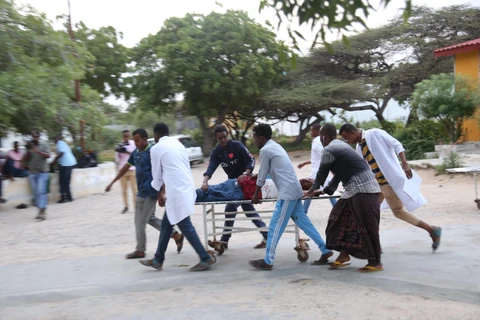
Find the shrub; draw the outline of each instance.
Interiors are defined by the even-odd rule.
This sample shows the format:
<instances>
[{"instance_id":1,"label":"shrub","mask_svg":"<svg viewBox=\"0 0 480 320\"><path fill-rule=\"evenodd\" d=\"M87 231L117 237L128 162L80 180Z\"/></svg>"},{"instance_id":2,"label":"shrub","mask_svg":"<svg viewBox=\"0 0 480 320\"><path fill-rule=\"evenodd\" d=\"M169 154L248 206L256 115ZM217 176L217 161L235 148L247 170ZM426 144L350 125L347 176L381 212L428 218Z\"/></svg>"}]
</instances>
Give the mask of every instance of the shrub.
<instances>
[{"instance_id":1,"label":"shrub","mask_svg":"<svg viewBox=\"0 0 480 320\"><path fill-rule=\"evenodd\" d=\"M449 152L444 160L442 164L436 167L436 173L437 175L446 173L446 169L457 168L464 166L464 162L460 154L453 152Z\"/></svg>"}]
</instances>

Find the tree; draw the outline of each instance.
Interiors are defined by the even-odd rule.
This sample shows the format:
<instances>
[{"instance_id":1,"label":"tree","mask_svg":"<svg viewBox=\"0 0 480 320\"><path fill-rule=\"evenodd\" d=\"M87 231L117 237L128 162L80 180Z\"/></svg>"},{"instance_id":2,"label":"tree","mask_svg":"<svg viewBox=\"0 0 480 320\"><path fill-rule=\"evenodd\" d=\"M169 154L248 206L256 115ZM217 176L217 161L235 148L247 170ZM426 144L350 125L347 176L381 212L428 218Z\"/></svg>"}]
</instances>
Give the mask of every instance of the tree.
<instances>
[{"instance_id":1,"label":"tree","mask_svg":"<svg viewBox=\"0 0 480 320\"><path fill-rule=\"evenodd\" d=\"M290 25L294 22L300 26L304 24L311 26L312 30L317 29L317 33L315 39L312 44L312 48L316 45L318 37L320 36L324 44L331 49L333 48L326 42L326 31L336 30L340 33L352 30L350 29L355 23L367 27L365 22L361 16L367 17L375 9L368 0L358 0L354 1L348 0L337 0L333 1L317 0L291 1L279 0L260 0L260 11L266 7L272 8L276 11L279 22L279 26L286 20ZM299 50L297 43L299 38L305 40L301 33L289 27L288 30L290 37L297 50ZM412 0L405 0L405 9L403 15L403 20L410 16L412 5ZM388 6L391 0L380 0L380 5ZM343 41L348 44L347 36L343 35ZM359 15L357 11L361 12Z\"/></svg>"},{"instance_id":2,"label":"tree","mask_svg":"<svg viewBox=\"0 0 480 320\"><path fill-rule=\"evenodd\" d=\"M256 99L278 82L284 69L280 61L280 56L286 52L286 48L275 40L275 34L252 20L245 12L230 10L223 14L213 12L208 15L188 14L183 18L172 18L167 20L161 30L155 35L142 40L139 46L135 48L133 57L136 63L135 74L132 80L133 85L132 89L139 104L145 108L155 107L161 113L169 112L175 104L175 94L180 93L184 94L184 106L189 113L196 116L199 120L204 135L203 148L206 153L212 149L213 141L210 125L223 123L229 114L254 105Z\"/></svg>"},{"instance_id":3,"label":"tree","mask_svg":"<svg viewBox=\"0 0 480 320\"><path fill-rule=\"evenodd\" d=\"M462 133L461 126L461 119L472 117L476 109L480 104L480 89L477 82L468 78L451 74L438 74L417 84L412 99L412 107L418 110L419 114L428 119L434 118L438 120L443 124L450 135L452 142L456 142L460 137Z\"/></svg>"},{"instance_id":4,"label":"tree","mask_svg":"<svg viewBox=\"0 0 480 320\"><path fill-rule=\"evenodd\" d=\"M73 79L83 78L86 61L93 57L82 47L72 42L64 32L54 30L47 18L29 6L18 9L10 1L0 0L0 48L0 117L0 122L3 133L12 129L24 134L30 133L32 129L44 130L58 134L65 126L74 134L78 132L79 120L90 119L88 124L97 127L102 123L103 115L98 109L102 103L99 94L85 86L85 99L80 107L74 101Z\"/></svg>"},{"instance_id":5,"label":"tree","mask_svg":"<svg viewBox=\"0 0 480 320\"><path fill-rule=\"evenodd\" d=\"M85 77L82 82L89 85L103 96L107 96L111 93L117 97L119 97L123 94L128 97L127 87L124 85L122 75L127 72L127 64L129 61L129 49L118 42L123 36L122 32L118 32L112 26L104 27L97 30L88 28L82 21L75 25L75 38L93 55L94 60L89 62L86 70Z\"/></svg>"}]
</instances>

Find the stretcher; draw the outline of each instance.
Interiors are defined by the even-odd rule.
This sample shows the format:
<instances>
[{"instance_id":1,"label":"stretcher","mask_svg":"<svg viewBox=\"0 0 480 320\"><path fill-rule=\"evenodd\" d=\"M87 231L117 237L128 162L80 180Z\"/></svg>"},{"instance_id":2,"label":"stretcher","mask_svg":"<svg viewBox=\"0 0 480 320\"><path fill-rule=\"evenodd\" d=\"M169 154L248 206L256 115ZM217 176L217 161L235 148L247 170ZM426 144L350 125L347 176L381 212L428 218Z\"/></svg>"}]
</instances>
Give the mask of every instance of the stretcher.
<instances>
[{"instance_id":1,"label":"stretcher","mask_svg":"<svg viewBox=\"0 0 480 320\"><path fill-rule=\"evenodd\" d=\"M452 173L473 173L474 182L475 198L474 202L477 204L477 208L480 209L480 200L478 197L477 175L480 171L480 167L462 167L464 168L460 168L446 169L447 172Z\"/></svg>"},{"instance_id":2,"label":"stretcher","mask_svg":"<svg viewBox=\"0 0 480 320\"><path fill-rule=\"evenodd\" d=\"M217 240L217 236L228 234L241 233L255 231L255 232L264 231L268 231L269 222L266 222L267 227L261 228L254 227L233 226L230 231L224 232L224 221L236 221L261 219L265 221L271 219L274 211L276 199L262 199L261 203L273 203L272 208L268 209L242 212L240 207L235 218L226 218L225 214L232 214L232 212L225 212L223 207L220 211L216 210L217 205L225 206L227 204L250 204L251 200L231 201L205 202L197 202L195 205L202 206L202 210L204 226L205 249L209 251L208 244L209 237L213 237L214 248L217 255L222 255L225 249L222 242ZM307 242L310 239L301 239L298 228L291 219L285 230L285 233L294 233L296 245L294 249L297 253L297 259L301 262L305 262L309 260L308 250L310 250ZM302 200L326 200L332 198L339 198L341 195L321 195L321 196L309 198L302 198ZM258 213L260 217L248 217L243 213Z\"/></svg>"}]
</instances>

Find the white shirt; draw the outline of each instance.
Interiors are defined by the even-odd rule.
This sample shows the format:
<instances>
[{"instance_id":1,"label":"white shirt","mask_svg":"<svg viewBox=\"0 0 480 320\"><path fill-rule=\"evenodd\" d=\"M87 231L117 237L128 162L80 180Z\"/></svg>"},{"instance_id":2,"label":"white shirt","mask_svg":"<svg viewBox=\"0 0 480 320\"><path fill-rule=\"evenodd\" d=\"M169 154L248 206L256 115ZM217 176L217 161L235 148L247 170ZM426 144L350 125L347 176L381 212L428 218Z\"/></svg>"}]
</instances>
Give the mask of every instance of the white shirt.
<instances>
[{"instance_id":1,"label":"white shirt","mask_svg":"<svg viewBox=\"0 0 480 320\"><path fill-rule=\"evenodd\" d=\"M319 136L312 140L311 155L311 173L309 177L311 179L315 179L321 163L321 153L323 149L323 146L320 140Z\"/></svg>"},{"instance_id":2,"label":"white shirt","mask_svg":"<svg viewBox=\"0 0 480 320\"><path fill-rule=\"evenodd\" d=\"M195 185L191 170L187 151L183 145L177 139L169 137L163 137L152 148L150 152L151 158L153 180L151 184L154 189L159 191L164 184L166 189L166 213L169 221L172 225L176 224L194 213L194 206L196 198Z\"/></svg>"}]
</instances>

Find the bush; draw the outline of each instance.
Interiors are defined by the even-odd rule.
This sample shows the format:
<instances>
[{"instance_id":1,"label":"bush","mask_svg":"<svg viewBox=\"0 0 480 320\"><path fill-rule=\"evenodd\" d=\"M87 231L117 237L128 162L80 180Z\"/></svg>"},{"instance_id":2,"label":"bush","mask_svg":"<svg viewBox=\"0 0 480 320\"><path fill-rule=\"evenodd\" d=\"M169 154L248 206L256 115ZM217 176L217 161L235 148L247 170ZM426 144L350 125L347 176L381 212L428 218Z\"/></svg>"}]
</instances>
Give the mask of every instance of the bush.
<instances>
[{"instance_id":1,"label":"bush","mask_svg":"<svg viewBox=\"0 0 480 320\"><path fill-rule=\"evenodd\" d=\"M436 167L436 173L437 175L446 173L446 169L457 168L461 167L465 164L464 163L460 154L453 152L449 152L444 160L442 164Z\"/></svg>"},{"instance_id":2,"label":"bush","mask_svg":"<svg viewBox=\"0 0 480 320\"><path fill-rule=\"evenodd\" d=\"M433 152L435 148L435 144L439 141L448 140L448 135L444 127L440 123L430 120L415 121L411 126L397 130L394 135L403 145L406 151L407 156L409 160L425 159L424 152Z\"/></svg>"},{"instance_id":3,"label":"bush","mask_svg":"<svg viewBox=\"0 0 480 320\"><path fill-rule=\"evenodd\" d=\"M202 130L198 128L194 129L187 129L183 130L183 134L191 136L194 141L200 146L203 146L203 137Z\"/></svg>"}]
</instances>

